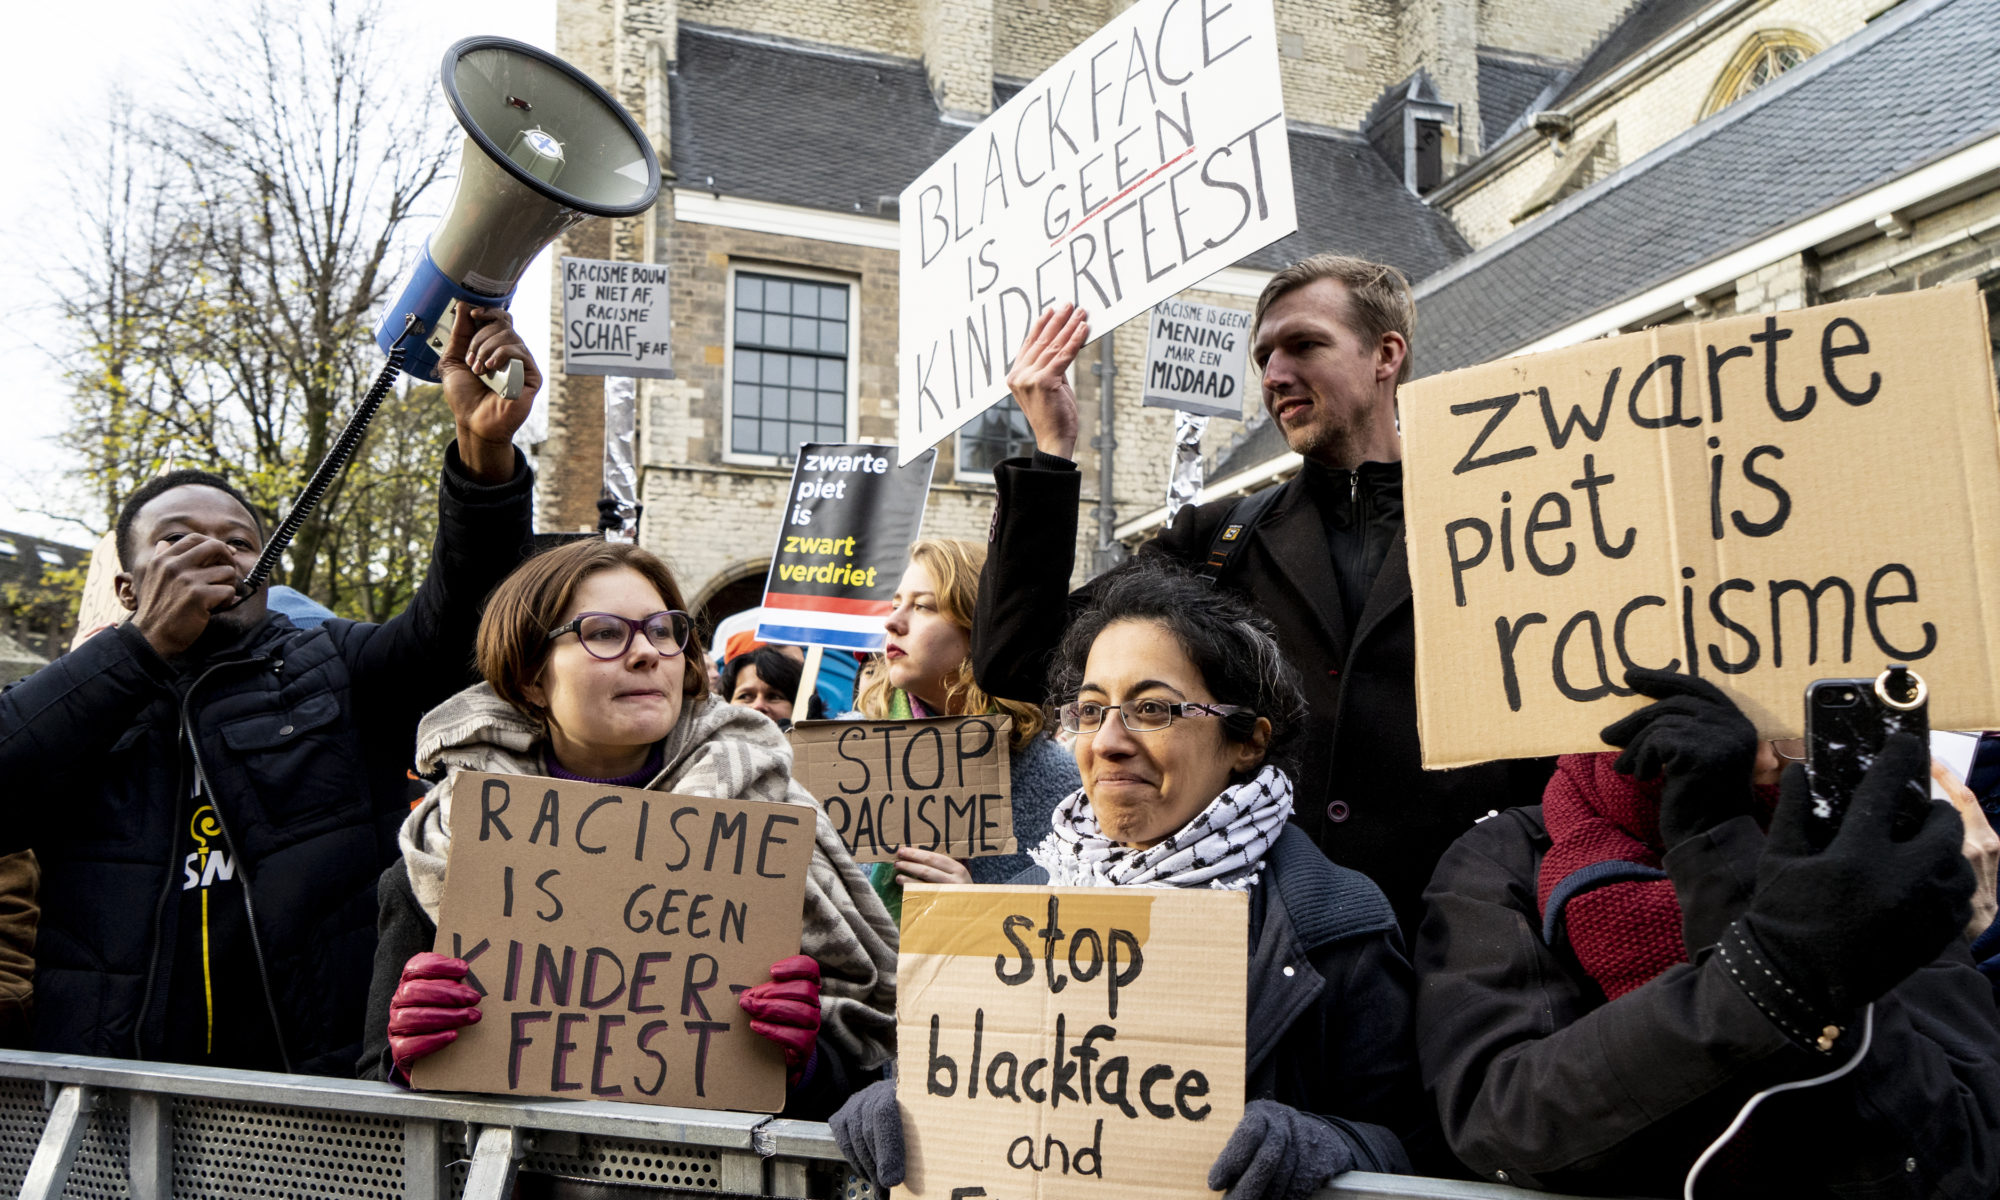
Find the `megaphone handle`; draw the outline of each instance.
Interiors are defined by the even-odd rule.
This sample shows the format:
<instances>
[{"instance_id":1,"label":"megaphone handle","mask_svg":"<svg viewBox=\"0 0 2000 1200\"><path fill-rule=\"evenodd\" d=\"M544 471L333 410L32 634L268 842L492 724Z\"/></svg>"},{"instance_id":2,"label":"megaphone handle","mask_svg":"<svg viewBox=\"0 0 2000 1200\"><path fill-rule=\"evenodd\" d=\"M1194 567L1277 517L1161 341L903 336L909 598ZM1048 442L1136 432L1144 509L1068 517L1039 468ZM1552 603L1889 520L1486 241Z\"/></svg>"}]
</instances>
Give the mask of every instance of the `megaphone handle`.
<instances>
[{"instance_id":1,"label":"megaphone handle","mask_svg":"<svg viewBox=\"0 0 2000 1200\"><path fill-rule=\"evenodd\" d=\"M524 367L519 359L511 358L499 369L479 376L489 389L506 399L510 400L518 398L524 385Z\"/></svg>"}]
</instances>

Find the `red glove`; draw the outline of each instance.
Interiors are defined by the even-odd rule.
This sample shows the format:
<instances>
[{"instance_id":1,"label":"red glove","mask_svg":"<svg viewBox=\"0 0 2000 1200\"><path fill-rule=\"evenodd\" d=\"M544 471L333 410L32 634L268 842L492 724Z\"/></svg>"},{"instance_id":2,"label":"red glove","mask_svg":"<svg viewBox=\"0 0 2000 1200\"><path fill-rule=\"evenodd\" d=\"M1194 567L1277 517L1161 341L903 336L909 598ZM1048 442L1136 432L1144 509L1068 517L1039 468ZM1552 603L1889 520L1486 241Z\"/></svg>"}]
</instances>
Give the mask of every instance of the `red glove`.
<instances>
[{"instance_id":1,"label":"red glove","mask_svg":"<svg viewBox=\"0 0 2000 1200\"><path fill-rule=\"evenodd\" d=\"M455 1041L458 1029L480 1021L480 992L462 981L470 969L466 961L422 951L408 960L391 1001L388 1034L395 1070L405 1081L414 1062Z\"/></svg>"},{"instance_id":2,"label":"red glove","mask_svg":"<svg viewBox=\"0 0 2000 1200\"><path fill-rule=\"evenodd\" d=\"M770 967L772 981L748 989L736 996L739 1007L752 1018L751 1030L777 1043L785 1055L788 1085L795 1086L805 1077L813 1061L821 1019L818 962L802 953L782 960Z\"/></svg>"}]
</instances>

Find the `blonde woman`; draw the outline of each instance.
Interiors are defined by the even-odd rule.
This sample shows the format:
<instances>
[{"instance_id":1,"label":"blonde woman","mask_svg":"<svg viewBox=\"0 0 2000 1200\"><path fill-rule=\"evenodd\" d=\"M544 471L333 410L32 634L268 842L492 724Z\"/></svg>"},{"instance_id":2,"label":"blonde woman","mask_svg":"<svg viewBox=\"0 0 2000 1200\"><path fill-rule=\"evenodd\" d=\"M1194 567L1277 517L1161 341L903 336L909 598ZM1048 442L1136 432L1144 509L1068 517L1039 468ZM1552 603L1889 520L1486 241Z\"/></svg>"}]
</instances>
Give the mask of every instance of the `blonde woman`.
<instances>
[{"instance_id":1,"label":"blonde woman","mask_svg":"<svg viewBox=\"0 0 2000 1200\"><path fill-rule=\"evenodd\" d=\"M1031 848L1048 835L1053 808L1080 784L1073 757L1051 739L1042 710L1037 706L989 697L975 684L970 660L970 629L986 547L960 539L926 538L914 543L887 622L886 670L876 674L856 696L857 710L871 720L995 713L1012 717L1014 724L1010 746L1013 829L1018 845ZM978 858L963 863L940 853L906 846L899 849L893 872L880 863L873 878L893 911L899 907L899 883L906 881L941 883L1004 883L1029 865L1026 854Z\"/></svg>"}]
</instances>

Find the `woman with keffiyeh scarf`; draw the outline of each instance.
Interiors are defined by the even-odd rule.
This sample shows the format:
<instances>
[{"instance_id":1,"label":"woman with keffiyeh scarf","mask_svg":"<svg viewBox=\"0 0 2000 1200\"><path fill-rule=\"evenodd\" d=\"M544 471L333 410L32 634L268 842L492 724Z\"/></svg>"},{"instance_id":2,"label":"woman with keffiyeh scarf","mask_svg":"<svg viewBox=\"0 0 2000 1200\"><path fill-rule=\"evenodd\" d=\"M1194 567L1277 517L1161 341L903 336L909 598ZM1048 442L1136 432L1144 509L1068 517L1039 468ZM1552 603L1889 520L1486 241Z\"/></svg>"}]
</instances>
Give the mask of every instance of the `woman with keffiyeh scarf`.
<instances>
[{"instance_id":1,"label":"woman with keffiyeh scarf","mask_svg":"<svg viewBox=\"0 0 2000 1200\"><path fill-rule=\"evenodd\" d=\"M1423 1123L1410 1030L1411 977L1393 912L1372 881L1332 863L1291 823L1292 781L1272 759L1303 717L1304 702L1296 674L1281 658L1267 622L1237 599L1174 567L1143 563L1117 573L1068 630L1055 664L1053 686L1084 784L1055 808L1050 835L1030 852L1034 863L1015 883L1115 887L1201 887L1245 891L1250 895L1245 1115L1205 1181L1234 1200L1301 1200L1342 1170L1409 1171L1403 1138ZM889 1081L859 1091L832 1119L836 1139L857 1171L882 1186L898 1184L904 1173L902 1117Z\"/></svg>"}]
</instances>

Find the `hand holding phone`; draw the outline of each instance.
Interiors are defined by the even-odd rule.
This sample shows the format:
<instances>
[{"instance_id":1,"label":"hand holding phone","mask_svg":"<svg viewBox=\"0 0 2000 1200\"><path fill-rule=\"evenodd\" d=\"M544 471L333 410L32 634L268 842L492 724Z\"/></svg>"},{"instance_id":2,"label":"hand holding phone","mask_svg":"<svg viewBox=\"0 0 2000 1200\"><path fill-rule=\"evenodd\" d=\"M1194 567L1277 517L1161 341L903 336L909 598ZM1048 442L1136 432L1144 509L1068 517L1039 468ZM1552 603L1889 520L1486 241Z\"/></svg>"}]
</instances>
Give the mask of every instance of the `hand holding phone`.
<instances>
[{"instance_id":1,"label":"hand holding phone","mask_svg":"<svg viewBox=\"0 0 2000 1200\"><path fill-rule=\"evenodd\" d=\"M1814 848L1824 848L1836 833L1855 790L1887 738L1894 733L1909 733L1927 745L1929 734L1927 688L1922 678L1903 664L1891 664L1876 678L1817 679L1805 690L1806 768L1810 791L1807 833ZM1913 815L1899 814L1896 830L1898 837L1912 827Z\"/></svg>"}]
</instances>

